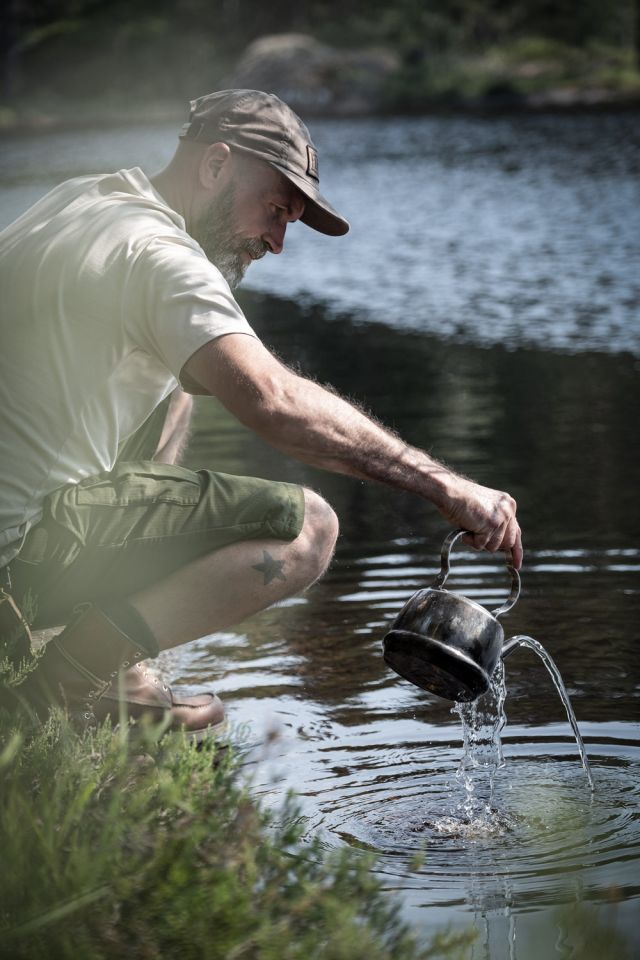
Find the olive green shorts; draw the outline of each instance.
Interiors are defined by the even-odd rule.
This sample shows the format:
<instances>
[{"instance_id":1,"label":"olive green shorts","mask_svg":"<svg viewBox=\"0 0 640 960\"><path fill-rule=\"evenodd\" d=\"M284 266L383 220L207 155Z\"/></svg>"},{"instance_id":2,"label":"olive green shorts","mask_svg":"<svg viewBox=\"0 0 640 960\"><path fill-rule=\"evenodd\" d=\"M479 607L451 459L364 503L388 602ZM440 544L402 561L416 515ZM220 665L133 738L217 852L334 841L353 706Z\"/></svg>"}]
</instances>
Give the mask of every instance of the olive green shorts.
<instances>
[{"instance_id":1,"label":"olive green shorts","mask_svg":"<svg viewBox=\"0 0 640 960\"><path fill-rule=\"evenodd\" d=\"M291 541L300 533L304 518L304 494L301 486L202 470L197 471L143 460L119 462L112 471L84 479L81 483L65 485L45 498L43 519L31 529L17 558L10 564L14 596L36 629L65 623L78 603L127 597L155 583L200 556L239 541L261 538Z\"/></svg>"}]
</instances>

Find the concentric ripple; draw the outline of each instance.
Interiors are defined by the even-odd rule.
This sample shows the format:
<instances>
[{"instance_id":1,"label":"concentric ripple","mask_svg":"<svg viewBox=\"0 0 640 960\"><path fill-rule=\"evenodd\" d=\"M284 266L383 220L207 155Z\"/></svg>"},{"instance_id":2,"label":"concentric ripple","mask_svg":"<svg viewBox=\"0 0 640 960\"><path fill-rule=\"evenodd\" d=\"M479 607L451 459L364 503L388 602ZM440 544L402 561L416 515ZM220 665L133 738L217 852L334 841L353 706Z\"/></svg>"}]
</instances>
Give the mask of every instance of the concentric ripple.
<instances>
[{"instance_id":1,"label":"concentric ripple","mask_svg":"<svg viewBox=\"0 0 640 960\"><path fill-rule=\"evenodd\" d=\"M529 905L555 904L579 876L580 884L601 891L624 889L626 896L640 895L640 838L637 787L640 764L640 747L630 746L616 756L599 751L608 749L606 744L588 744L597 787L592 797L583 771L569 741L546 742L543 755L530 731L527 737L505 745L506 763L494 775L492 788L478 779L470 812L468 789L459 773L461 744L451 743L411 752L403 762L391 756L388 745L378 743L376 751L360 754L347 770L344 743L324 751L324 762L333 773L330 784L325 770L305 792L309 834L321 833L327 846L341 843L378 853L380 873L404 877L403 886L437 889L456 900L467 897L470 877L483 878L485 887L497 886L503 878L510 881L511 902L524 897Z\"/></svg>"}]
</instances>

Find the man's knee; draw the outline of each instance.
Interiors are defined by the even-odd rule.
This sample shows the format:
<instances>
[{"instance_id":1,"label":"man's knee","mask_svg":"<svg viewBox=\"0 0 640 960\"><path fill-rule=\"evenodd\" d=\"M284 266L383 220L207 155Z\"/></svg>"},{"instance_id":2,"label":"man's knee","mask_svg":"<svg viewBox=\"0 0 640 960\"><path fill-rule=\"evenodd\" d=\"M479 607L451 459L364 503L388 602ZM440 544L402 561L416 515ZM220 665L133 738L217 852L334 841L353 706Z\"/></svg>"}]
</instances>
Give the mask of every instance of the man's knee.
<instances>
[{"instance_id":1,"label":"man's knee","mask_svg":"<svg viewBox=\"0 0 640 960\"><path fill-rule=\"evenodd\" d=\"M333 509L322 497L311 490L304 488L305 504L305 517L301 536L305 539L308 550L316 561L321 573L325 570L329 563L333 554L339 530L339 521Z\"/></svg>"}]
</instances>

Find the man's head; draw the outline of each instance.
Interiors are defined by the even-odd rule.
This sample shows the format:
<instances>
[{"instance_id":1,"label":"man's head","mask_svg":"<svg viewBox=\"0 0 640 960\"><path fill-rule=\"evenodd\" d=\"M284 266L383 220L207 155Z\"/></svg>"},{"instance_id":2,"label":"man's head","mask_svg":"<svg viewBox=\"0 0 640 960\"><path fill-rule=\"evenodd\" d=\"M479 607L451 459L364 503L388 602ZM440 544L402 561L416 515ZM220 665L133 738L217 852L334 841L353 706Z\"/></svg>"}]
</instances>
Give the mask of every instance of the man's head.
<instances>
[{"instance_id":1,"label":"man's head","mask_svg":"<svg viewBox=\"0 0 640 960\"><path fill-rule=\"evenodd\" d=\"M306 127L297 115L275 95L253 90L240 89L219 91L192 101L189 119L180 132L180 140L204 144L225 143L236 152L264 162L282 174L304 196L305 208L301 221L327 235L338 236L348 232L349 225L320 193L317 151Z\"/></svg>"},{"instance_id":2,"label":"man's head","mask_svg":"<svg viewBox=\"0 0 640 960\"><path fill-rule=\"evenodd\" d=\"M341 235L348 231L349 225L320 194L316 151L306 128L295 114L277 97L257 91L235 90L216 93L192 102L190 119L183 127L177 152L168 168L152 180L169 204L184 216L188 231L200 244L207 256L221 271L231 286L238 285L251 261L269 252L278 253L282 250L287 225L297 219L328 235Z\"/></svg>"}]
</instances>

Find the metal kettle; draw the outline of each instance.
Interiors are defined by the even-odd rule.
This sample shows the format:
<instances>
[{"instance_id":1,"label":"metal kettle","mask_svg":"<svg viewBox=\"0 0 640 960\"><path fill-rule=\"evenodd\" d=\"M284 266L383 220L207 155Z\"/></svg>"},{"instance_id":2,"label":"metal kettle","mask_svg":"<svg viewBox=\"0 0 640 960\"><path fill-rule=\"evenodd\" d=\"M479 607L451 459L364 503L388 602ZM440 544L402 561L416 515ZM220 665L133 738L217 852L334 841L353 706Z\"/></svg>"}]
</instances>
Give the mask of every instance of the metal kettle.
<instances>
[{"instance_id":1,"label":"metal kettle","mask_svg":"<svg viewBox=\"0 0 640 960\"><path fill-rule=\"evenodd\" d=\"M430 587L416 592L403 607L383 641L384 661L399 675L421 688L449 700L469 702L486 692L499 658L504 657L518 644L517 638L505 642L503 629L498 619L516 604L520 591L520 576L508 560L507 568L511 577L511 592L505 603L491 612L475 601L443 588L450 571L449 558L451 547L458 538L469 532L457 529L447 536L441 549L441 570Z\"/></svg>"}]
</instances>

